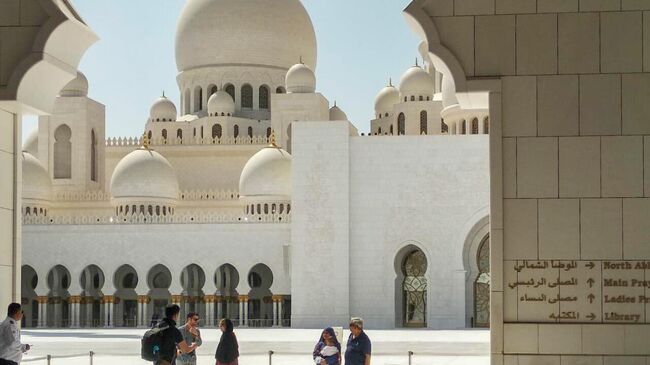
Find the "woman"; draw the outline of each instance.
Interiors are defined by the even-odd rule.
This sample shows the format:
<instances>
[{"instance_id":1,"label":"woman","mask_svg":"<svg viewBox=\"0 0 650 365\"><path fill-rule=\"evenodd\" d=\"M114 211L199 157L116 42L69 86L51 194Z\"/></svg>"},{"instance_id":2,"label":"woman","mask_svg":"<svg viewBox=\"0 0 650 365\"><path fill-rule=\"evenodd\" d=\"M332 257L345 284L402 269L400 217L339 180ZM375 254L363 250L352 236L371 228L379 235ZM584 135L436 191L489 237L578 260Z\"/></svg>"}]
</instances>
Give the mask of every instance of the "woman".
<instances>
[{"instance_id":1,"label":"woman","mask_svg":"<svg viewBox=\"0 0 650 365\"><path fill-rule=\"evenodd\" d=\"M341 365L341 346L332 327L327 327L322 333L320 338L313 351L313 358L316 365Z\"/></svg>"},{"instance_id":2,"label":"woman","mask_svg":"<svg viewBox=\"0 0 650 365\"><path fill-rule=\"evenodd\" d=\"M234 326L231 320L227 319L221 319L219 326L222 332L222 335L216 351L216 365L238 365L238 359L239 355L237 338L234 333Z\"/></svg>"}]
</instances>

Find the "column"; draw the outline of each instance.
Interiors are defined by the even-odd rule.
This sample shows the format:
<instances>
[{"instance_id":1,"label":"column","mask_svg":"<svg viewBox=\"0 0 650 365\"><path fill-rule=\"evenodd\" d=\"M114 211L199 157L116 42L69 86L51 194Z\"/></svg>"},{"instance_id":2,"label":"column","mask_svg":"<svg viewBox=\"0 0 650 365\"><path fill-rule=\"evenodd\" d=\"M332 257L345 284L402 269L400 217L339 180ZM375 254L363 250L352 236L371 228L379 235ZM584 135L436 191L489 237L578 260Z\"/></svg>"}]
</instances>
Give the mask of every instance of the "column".
<instances>
[{"instance_id":1,"label":"column","mask_svg":"<svg viewBox=\"0 0 650 365\"><path fill-rule=\"evenodd\" d=\"M148 295L139 295L137 301L138 299L138 308L137 327L148 327L148 319L149 317L147 309L148 309L148 304L151 300Z\"/></svg>"},{"instance_id":2,"label":"column","mask_svg":"<svg viewBox=\"0 0 650 365\"><path fill-rule=\"evenodd\" d=\"M47 326L47 313L48 297L46 296L39 296L38 298L37 296L38 306L38 328L46 328Z\"/></svg>"},{"instance_id":3,"label":"column","mask_svg":"<svg viewBox=\"0 0 650 365\"><path fill-rule=\"evenodd\" d=\"M103 298L104 316L104 327L107 328L112 328L114 325L114 307L115 297L113 296L104 296Z\"/></svg>"},{"instance_id":4,"label":"column","mask_svg":"<svg viewBox=\"0 0 650 365\"><path fill-rule=\"evenodd\" d=\"M216 321L215 326L219 324L217 323L226 316L223 315L222 301L228 299L221 296L217 296L215 297L216 315Z\"/></svg>"},{"instance_id":5,"label":"column","mask_svg":"<svg viewBox=\"0 0 650 365\"><path fill-rule=\"evenodd\" d=\"M205 321L205 325L209 327L213 327L214 325L214 308L215 300L216 296L212 295L206 295L202 298L205 304L205 312L206 316Z\"/></svg>"},{"instance_id":6,"label":"column","mask_svg":"<svg viewBox=\"0 0 650 365\"><path fill-rule=\"evenodd\" d=\"M53 319L53 323L55 328L58 328L62 327L62 302L61 297L55 297L51 299L53 299L53 303L54 309L53 314L54 318Z\"/></svg>"},{"instance_id":7,"label":"column","mask_svg":"<svg viewBox=\"0 0 650 365\"><path fill-rule=\"evenodd\" d=\"M278 305L278 318L279 326L282 327L283 327L283 318L282 313L284 297L283 296L279 296Z\"/></svg>"},{"instance_id":8,"label":"column","mask_svg":"<svg viewBox=\"0 0 650 365\"><path fill-rule=\"evenodd\" d=\"M277 296L273 295L272 298L272 302L273 316L272 314L273 322L273 327L279 327L278 307L278 300Z\"/></svg>"},{"instance_id":9,"label":"column","mask_svg":"<svg viewBox=\"0 0 650 365\"><path fill-rule=\"evenodd\" d=\"M83 302L84 304L86 319L85 327L90 328L94 327L93 306L94 308L94 297L85 297Z\"/></svg>"},{"instance_id":10,"label":"column","mask_svg":"<svg viewBox=\"0 0 650 365\"><path fill-rule=\"evenodd\" d=\"M69 305L69 328L79 328L80 310L81 296L70 296L68 301Z\"/></svg>"},{"instance_id":11,"label":"column","mask_svg":"<svg viewBox=\"0 0 650 365\"><path fill-rule=\"evenodd\" d=\"M246 322L245 319L245 312L244 310L245 304L244 302L246 297L245 295L241 295L238 297L239 301L239 311L238 315L239 319L239 325L240 327L244 327Z\"/></svg>"}]
</instances>

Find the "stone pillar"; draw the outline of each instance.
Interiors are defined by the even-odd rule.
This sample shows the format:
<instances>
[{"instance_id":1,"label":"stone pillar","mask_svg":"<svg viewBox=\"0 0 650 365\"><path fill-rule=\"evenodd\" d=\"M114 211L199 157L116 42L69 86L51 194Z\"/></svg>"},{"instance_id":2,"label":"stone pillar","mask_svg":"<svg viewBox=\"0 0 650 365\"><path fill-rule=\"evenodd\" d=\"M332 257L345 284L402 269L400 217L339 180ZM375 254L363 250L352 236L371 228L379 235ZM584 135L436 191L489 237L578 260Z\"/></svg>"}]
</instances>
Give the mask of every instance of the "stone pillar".
<instances>
[{"instance_id":1,"label":"stone pillar","mask_svg":"<svg viewBox=\"0 0 650 365\"><path fill-rule=\"evenodd\" d=\"M137 301L138 299L138 308L137 327L148 327L148 320L149 316L147 311L149 302L152 301L148 295L139 295Z\"/></svg>"},{"instance_id":2,"label":"stone pillar","mask_svg":"<svg viewBox=\"0 0 650 365\"><path fill-rule=\"evenodd\" d=\"M203 300L205 304L205 314L206 312L205 325L208 327L213 327L215 318L214 315L214 308L216 299L216 295L205 295L203 299Z\"/></svg>"},{"instance_id":3,"label":"stone pillar","mask_svg":"<svg viewBox=\"0 0 650 365\"><path fill-rule=\"evenodd\" d=\"M69 305L69 328L80 328L80 312L81 296L71 296L68 301Z\"/></svg>"},{"instance_id":4,"label":"stone pillar","mask_svg":"<svg viewBox=\"0 0 650 365\"><path fill-rule=\"evenodd\" d=\"M85 327L90 328L94 327L93 306L94 308L94 297L84 297L83 302L85 310L86 320Z\"/></svg>"},{"instance_id":5,"label":"stone pillar","mask_svg":"<svg viewBox=\"0 0 650 365\"><path fill-rule=\"evenodd\" d=\"M239 321L240 327L246 327L248 322L247 317L247 308L248 296L246 295L241 295L238 297L239 301Z\"/></svg>"},{"instance_id":6,"label":"stone pillar","mask_svg":"<svg viewBox=\"0 0 650 365\"><path fill-rule=\"evenodd\" d=\"M54 297L52 298L53 312L53 326L54 328L58 328L62 327L62 301L61 297Z\"/></svg>"},{"instance_id":7,"label":"stone pillar","mask_svg":"<svg viewBox=\"0 0 650 365\"><path fill-rule=\"evenodd\" d=\"M283 296L279 296L278 305L278 323L279 327L283 327L283 319L282 314L284 297Z\"/></svg>"},{"instance_id":8,"label":"stone pillar","mask_svg":"<svg viewBox=\"0 0 650 365\"><path fill-rule=\"evenodd\" d=\"M40 328L46 328L47 326L47 311L48 299L50 299L46 296L39 296L38 298L37 296L38 308L38 322L37 327Z\"/></svg>"},{"instance_id":9,"label":"stone pillar","mask_svg":"<svg viewBox=\"0 0 650 365\"><path fill-rule=\"evenodd\" d=\"M227 297L217 296L215 298L216 313L216 317L215 326L219 324L217 323L226 316L223 315L222 301L226 301L227 304Z\"/></svg>"},{"instance_id":10,"label":"stone pillar","mask_svg":"<svg viewBox=\"0 0 650 365\"><path fill-rule=\"evenodd\" d=\"M103 296L104 322L104 328L110 328L114 327L114 310L115 296Z\"/></svg>"},{"instance_id":11,"label":"stone pillar","mask_svg":"<svg viewBox=\"0 0 650 365\"><path fill-rule=\"evenodd\" d=\"M273 327L279 327L280 325L279 315L278 310L278 306L279 300L278 296L274 295L272 297L272 302L273 314L272 319L273 317Z\"/></svg>"}]
</instances>

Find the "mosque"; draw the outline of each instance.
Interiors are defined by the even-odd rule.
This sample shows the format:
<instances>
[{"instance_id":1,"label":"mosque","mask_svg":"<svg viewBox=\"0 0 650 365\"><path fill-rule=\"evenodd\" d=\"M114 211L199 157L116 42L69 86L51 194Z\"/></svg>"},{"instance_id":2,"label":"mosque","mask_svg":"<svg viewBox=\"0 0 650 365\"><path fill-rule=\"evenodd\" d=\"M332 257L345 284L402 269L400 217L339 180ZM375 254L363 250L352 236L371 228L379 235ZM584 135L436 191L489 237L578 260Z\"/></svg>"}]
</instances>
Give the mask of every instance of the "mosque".
<instances>
[{"instance_id":1,"label":"mosque","mask_svg":"<svg viewBox=\"0 0 650 365\"><path fill-rule=\"evenodd\" d=\"M179 304L184 312L197 311L209 327L222 317L232 318L238 326L307 328L346 324L350 316L363 316L369 328L422 327L440 329L489 326L489 122L487 109L462 109L449 82L433 67L424 43L419 51L423 61L406 70L398 84L390 83L377 94L374 116L367 133L359 133L341 108L316 91L317 40L309 14L298 0L187 0L177 25L176 54L180 100L177 104L163 95L153 102L139 138L106 137L105 106L88 97L89 82L81 73L60 92L53 115L40 117L37 130L27 137L23 148L22 291L26 327L143 327L169 303Z\"/></svg>"}]
</instances>

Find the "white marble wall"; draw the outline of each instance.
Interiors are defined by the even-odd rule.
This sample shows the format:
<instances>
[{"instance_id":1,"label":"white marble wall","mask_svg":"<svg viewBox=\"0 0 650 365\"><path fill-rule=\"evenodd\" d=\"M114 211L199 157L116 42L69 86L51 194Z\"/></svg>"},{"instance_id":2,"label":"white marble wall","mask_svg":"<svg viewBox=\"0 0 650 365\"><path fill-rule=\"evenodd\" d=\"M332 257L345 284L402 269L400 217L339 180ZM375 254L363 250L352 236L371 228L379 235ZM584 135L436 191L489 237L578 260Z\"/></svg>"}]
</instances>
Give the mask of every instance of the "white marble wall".
<instances>
[{"instance_id":1,"label":"white marble wall","mask_svg":"<svg viewBox=\"0 0 650 365\"><path fill-rule=\"evenodd\" d=\"M16 163L16 151L16 141L20 141L20 130L18 126L17 115L0 109L0 166L0 214L0 269L0 308L5 308L10 303L20 297L20 270L13 270L20 258L20 250L18 244L20 237L20 223L13 217L17 209L16 202L19 201L17 188L20 184L19 179L20 174L18 169L20 164Z\"/></svg>"}]
</instances>

